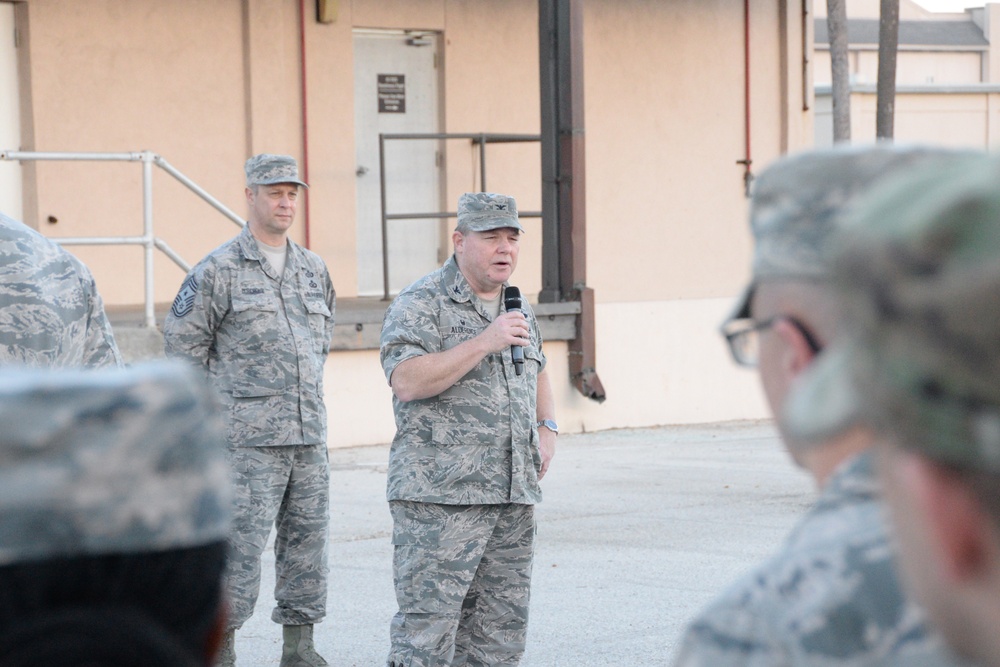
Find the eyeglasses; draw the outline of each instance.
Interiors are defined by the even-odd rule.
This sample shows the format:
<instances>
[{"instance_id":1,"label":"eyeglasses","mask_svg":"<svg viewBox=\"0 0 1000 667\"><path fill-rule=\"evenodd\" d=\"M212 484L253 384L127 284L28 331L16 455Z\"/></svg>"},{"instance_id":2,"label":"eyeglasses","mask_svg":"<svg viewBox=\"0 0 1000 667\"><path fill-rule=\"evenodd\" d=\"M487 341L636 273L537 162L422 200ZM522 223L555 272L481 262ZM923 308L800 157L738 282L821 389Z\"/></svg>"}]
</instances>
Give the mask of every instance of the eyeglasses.
<instances>
[{"instance_id":1,"label":"eyeglasses","mask_svg":"<svg viewBox=\"0 0 1000 667\"><path fill-rule=\"evenodd\" d=\"M778 315L759 322L749 318L744 318L728 320L721 325L720 332L726 340L732 357L737 364L747 367L757 367L759 362L760 342L760 332L772 327L779 321L784 320L790 323L800 332L813 354L818 354L822 348L815 336L798 320L787 315Z\"/></svg>"}]
</instances>

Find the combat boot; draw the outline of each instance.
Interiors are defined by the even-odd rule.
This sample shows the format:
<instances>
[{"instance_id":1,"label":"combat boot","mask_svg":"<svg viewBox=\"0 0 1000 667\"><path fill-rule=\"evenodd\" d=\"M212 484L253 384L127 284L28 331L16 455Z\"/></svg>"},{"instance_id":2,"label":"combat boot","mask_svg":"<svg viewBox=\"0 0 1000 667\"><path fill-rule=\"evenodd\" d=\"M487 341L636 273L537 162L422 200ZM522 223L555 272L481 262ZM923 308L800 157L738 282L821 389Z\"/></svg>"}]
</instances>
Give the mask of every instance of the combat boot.
<instances>
[{"instance_id":1,"label":"combat boot","mask_svg":"<svg viewBox=\"0 0 1000 667\"><path fill-rule=\"evenodd\" d=\"M215 667L235 667L236 663L235 648L235 629L228 629L223 637L223 640L216 659Z\"/></svg>"},{"instance_id":2,"label":"combat boot","mask_svg":"<svg viewBox=\"0 0 1000 667\"><path fill-rule=\"evenodd\" d=\"M323 667L328 665L324 658L316 652L313 642L313 625L283 625L283 632L284 642L280 667Z\"/></svg>"}]
</instances>

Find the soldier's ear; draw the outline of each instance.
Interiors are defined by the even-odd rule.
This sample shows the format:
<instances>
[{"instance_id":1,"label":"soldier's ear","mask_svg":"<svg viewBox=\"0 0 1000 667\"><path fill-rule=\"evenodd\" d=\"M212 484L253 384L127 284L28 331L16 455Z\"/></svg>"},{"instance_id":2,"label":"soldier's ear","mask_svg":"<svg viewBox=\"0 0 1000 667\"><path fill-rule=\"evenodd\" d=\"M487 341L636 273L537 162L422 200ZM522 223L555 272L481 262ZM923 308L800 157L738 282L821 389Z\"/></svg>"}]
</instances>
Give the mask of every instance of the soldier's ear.
<instances>
[{"instance_id":1,"label":"soldier's ear","mask_svg":"<svg viewBox=\"0 0 1000 667\"><path fill-rule=\"evenodd\" d=\"M248 204L252 205L254 196L253 190L247 186L245 189L245 194Z\"/></svg>"},{"instance_id":2,"label":"soldier's ear","mask_svg":"<svg viewBox=\"0 0 1000 667\"><path fill-rule=\"evenodd\" d=\"M454 231L452 237L453 245L456 251L458 251L463 248L464 244L464 235L458 231Z\"/></svg>"},{"instance_id":3,"label":"soldier's ear","mask_svg":"<svg viewBox=\"0 0 1000 667\"><path fill-rule=\"evenodd\" d=\"M773 326L774 334L781 338L783 342L783 349L781 359L782 372L788 377L789 381L793 380L807 368L815 358L815 354L800 330L796 326L786 319L780 319Z\"/></svg>"},{"instance_id":4,"label":"soldier's ear","mask_svg":"<svg viewBox=\"0 0 1000 667\"><path fill-rule=\"evenodd\" d=\"M918 454L911 454L903 458L905 468L900 471L900 475L916 505L915 509L924 520L930 540L929 548L938 564L945 581L954 584L974 585L990 572L991 551L996 552L995 536L997 532L990 515L974 491L960 473Z\"/></svg>"}]
</instances>

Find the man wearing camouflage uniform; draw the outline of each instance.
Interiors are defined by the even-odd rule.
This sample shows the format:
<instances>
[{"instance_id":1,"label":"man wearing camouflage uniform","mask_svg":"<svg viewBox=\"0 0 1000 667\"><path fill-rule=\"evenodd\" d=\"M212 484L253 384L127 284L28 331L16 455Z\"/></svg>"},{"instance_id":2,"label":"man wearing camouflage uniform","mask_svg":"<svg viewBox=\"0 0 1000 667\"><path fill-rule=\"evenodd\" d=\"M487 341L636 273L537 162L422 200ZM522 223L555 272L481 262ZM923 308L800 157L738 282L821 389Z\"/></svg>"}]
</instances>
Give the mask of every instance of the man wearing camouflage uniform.
<instances>
[{"instance_id":1,"label":"man wearing camouflage uniform","mask_svg":"<svg viewBox=\"0 0 1000 667\"><path fill-rule=\"evenodd\" d=\"M525 301L518 310L501 307L508 280L516 267L521 228L513 198L495 193L462 194L458 207L458 224L452 238L456 252L442 267L402 291L386 312L381 338L381 362L392 390L397 432L390 451L387 494L393 519L394 580L399 610L390 625L391 650L387 662L390 667L518 665L525 647L534 533L533 504L542 500L538 482L546 472L555 448L554 404L535 316ZM523 350L523 373L516 370L510 346Z\"/></svg>"},{"instance_id":2,"label":"man wearing camouflage uniform","mask_svg":"<svg viewBox=\"0 0 1000 667\"><path fill-rule=\"evenodd\" d=\"M23 224L0 213L0 364L20 364L43 367L91 367L122 366L122 360L93 278L86 266L59 246Z\"/></svg>"},{"instance_id":3,"label":"man wearing camouflage uniform","mask_svg":"<svg viewBox=\"0 0 1000 667\"><path fill-rule=\"evenodd\" d=\"M978 155L947 169L926 169L886 183L868 198L851 226L844 229L834 250L832 277L845 332L808 374L787 409L788 428L802 438L824 437L859 423L876 434L880 476L891 511L903 576L949 643L962 655L981 665L1000 665L1000 343L1000 161Z\"/></svg>"},{"instance_id":4,"label":"man wearing camouflage uniform","mask_svg":"<svg viewBox=\"0 0 1000 667\"><path fill-rule=\"evenodd\" d=\"M749 216L755 242L753 280L722 329L738 364L759 367L764 392L792 458L813 476L821 492L816 504L799 522L780 551L729 588L691 623L676 654L675 665L717 667L753 665L880 665L919 666L956 664L940 637L928 630L923 613L903 594L892 567L890 542L873 468L872 438L862 429L847 429L819 442L791 437L780 417L798 375L825 355L824 348L838 336L827 254L831 240L858 200L881 178L926 164L946 165L960 160L960 154L937 150L877 148L843 149L803 154L779 161L757 179Z\"/></svg>"},{"instance_id":5,"label":"man wearing camouflage uniform","mask_svg":"<svg viewBox=\"0 0 1000 667\"><path fill-rule=\"evenodd\" d=\"M294 158L263 153L246 161L246 194L250 213L246 227L238 236L212 252L189 272L164 323L166 354L190 360L208 376L220 395L226 417L230 457L235 476L236 503L231 541L232 562L226 577L230 595L230 626L220 665L235 665L234 633L252 614L259 589L260 561L272 524L276 524L276 605L271 618L285 627L281 667L327 665L313 647L313 625L326 615L327 571L326 551L329 511L329 471L322 375L333 332L335 293L326 267L319 257L286 237L295 215L300 182Z\"/></svg>"}]
</instances>

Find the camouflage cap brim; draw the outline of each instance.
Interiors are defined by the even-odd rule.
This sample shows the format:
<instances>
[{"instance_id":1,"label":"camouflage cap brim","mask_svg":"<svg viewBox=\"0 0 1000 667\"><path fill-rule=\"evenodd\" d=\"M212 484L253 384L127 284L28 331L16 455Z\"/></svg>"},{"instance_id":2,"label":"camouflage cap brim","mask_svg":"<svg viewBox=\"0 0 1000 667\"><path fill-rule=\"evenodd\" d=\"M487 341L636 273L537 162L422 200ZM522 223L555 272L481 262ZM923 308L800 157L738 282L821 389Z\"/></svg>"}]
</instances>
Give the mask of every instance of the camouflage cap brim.
<instances>
[{"instance_id":1,"label":"camouflage cap brim","mask_svg":"<svg viewBox=\"0 0 1000 667\"><path fill-rule=\"evenodd\" d=\"M265 181L253 184L256 185L264 185L287 184L297 185L308 189L310 187L305 182L297 179L289 178L276 178L278 179Z\"/></svg>"},{"instance_id":2,"label":"camouflage cap brim","mask_svg":"<svg viewBox=\"0 0 1000 667\"><path fill-rule=\"evenodd\" d=\"M483 232L498 229L514 229L521 233L525 231L517 219L508 217L502 218L491 217L480 220L466 221L458 225L458 230L466 230L476 232Z\"/></svg>"}]
</instances>

